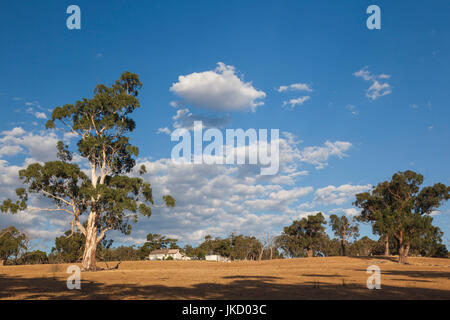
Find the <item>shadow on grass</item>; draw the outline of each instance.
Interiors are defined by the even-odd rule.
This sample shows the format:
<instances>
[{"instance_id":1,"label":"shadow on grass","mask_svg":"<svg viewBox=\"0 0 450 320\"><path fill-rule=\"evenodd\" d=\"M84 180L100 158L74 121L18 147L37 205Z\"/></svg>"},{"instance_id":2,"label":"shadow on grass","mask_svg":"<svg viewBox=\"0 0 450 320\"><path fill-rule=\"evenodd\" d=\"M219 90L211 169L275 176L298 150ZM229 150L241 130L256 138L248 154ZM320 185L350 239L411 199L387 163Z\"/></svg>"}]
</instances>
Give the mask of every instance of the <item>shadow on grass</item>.
<instances>
[{"instance_id":1,"label":"shadow on grass","mask_svg":"<svg viewBox=\"0 0 450 320\"><path fill-rule=\"evenodd\" d=\"M317 277L322 278L320 277L327 278L342 278L349 277L347 276L336 274L332 275L334 274L304 274L301 276L310 277Z\"/></svg>"},{"instance_id":2,"label":"shadow on grass","mask_svg":"<svg viewBox=\"0 0 450 320\"><path fill-rule=\"evenodd\" d=\"M445 279L449 282L449 291L450 289L450 272L434 271L427 271L405 270L385 270L381 269L381 274L383 275L404 276L413 278L432 279L436 279L440 278ZM364 272L367 270L361 269L354 269L354 271ZM415 280L413 281L417 281L419 280Z\"/></svg>"},{"instance_id":3,"label":"shadow on grass","mask_svg":"<svg viewBox=\"0 0 450 320\"><path fill-rule=\"evenodd\" d=\"M266 280L270 281L271 280L281 279L283 278L272 276L261 276L245 275L241 275L239 276L226 276L221 278L226 279L251 279Z\"/></svg>"},{"instance_id":4,"label":"shadow on grass","mask_svg":"<svg viewBox=\"0 0 450 320\"><path fill-rule=\"evenodd\" d=\"M276 283L269 277L250 277L254 279L245 279L245 276L228 284L210 283L201 283L188 286L147 285L131 284L108 284L91 281L82 281L81 290L68 290L64 280L44 277L30 278L13 277L0 275L0 299L18 298L23 299L120 299L147 299L151 300L172 299L232 299L241 300L246 299L250 300L267 299L271 300L282 299L450 299L450 290L444 290L414 287L409 288L383 285L381 290L368 290L364 284L358 285L353 283L347 284L335 284L317 281L292 284ZM118 273L116 278L120 279L122 275Z\"/></svg>"},{"instance_id":5,"label":"shadow on grass","mask_svg":"<svg viewBox=\"0 0 450 320\"><path fill-rule=\"evenodd\" d=\"M397 255L397 257L395 256L349 256L349 258L361 259L366 260L385 260L398 263L399 259Z\"/></svg>"}]
</instances>

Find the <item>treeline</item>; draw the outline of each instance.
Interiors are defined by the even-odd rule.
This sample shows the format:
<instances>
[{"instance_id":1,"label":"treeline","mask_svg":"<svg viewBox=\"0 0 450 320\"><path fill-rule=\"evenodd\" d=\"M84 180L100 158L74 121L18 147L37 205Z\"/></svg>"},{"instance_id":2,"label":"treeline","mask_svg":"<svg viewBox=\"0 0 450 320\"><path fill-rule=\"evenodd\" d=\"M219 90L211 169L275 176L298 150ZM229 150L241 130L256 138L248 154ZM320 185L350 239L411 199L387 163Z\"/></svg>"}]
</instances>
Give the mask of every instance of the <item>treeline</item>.
<instances>
[{"instance_id":1,"label":"treeline","mask_svg":"<svg viewBox=\"0 0 450 320\"><path fill-rule=\"evenodd\" d=\"M434 186L421 187L424 177L412 171L394 173L391 180L380 183L369 192L357 194L353 204L361 210L360 214L351 220L344 216L331 215L329 221L320 212L292 222L289 226L284 227L283 232L277 236L266 236L263 240L252 236L230 234L227 238L213 238L208 235L198 247L187 245L183 248L178 247L178 239L171 239L158 234L149 234L145 243L140 247L133 246L112 248L112 240L103 239L99 244L96 253L96 258L101 261L143 260L148 258L150 251L169 248L177 249L194 259L202 259L209 254L216 254L235 260L257 260L282 258L329 256L344 256L399 255L399 263L406 263L409 255L433 257L448 257L448 250L442 242L443 233L440 228L432 224L433 220L432 214L446 201L450 198L450 187L438 182ZM55 239L55 245L49 254L38 250L28 252L28 240L25 234L12 227L0 231L0 264L62 263L80 262L86 241L83 233L67 231L65 235ZM371 224L373 234L379 236L378 242L366 237L359 239L359 222ZM331 227L335 237L331 239L325 231L328 222Z\"/></svg>"},{"instance_id":2,"label":"treeline","mask_svg":"<svg viewBox=\"0 0 450 320\"><path fill-rule=\"evenodd\" d=\"M351 221L345 216L339 217L331 214L329 222L336 238L331 239L325 232L325 227L327 223L322 213L318 213L294 222L289 226L284 228L283 232L276 240L277 247L283 252L283 256L288 257L340 256L363 256L386 255L386 246L385 237L380 237L379 241L374 241L366 236L359 239L359 229L358 222L362 217L356 217ZM427 257L440 257L444 258L448 257L448 251L446 247L442 242L442 232L438 227L432 226L434 232L429 232L428 228L418 233L417 241L413 241L409 252L410 255ZM388 254L399 255L400 244L394 239L389 244Z\"/></svg>"},{"instance_id":3,"label":"treeline","mask_svg":"<svg viewBox=\"0 0 450 320\"><path fill-rule=\"evenodd\" d=\"M203 260L207 254L215 254L229 258L234 261L247 260L263 260L308 257L353 256L367 256L384 255L386 250L384 236L377 241L373 240L366 236L358 239L359 229L356 218L350 221L346 216L339 217L331 214L329 222L336 237L330 238L325 231L326 221L321 212L293 222L290 226L285 227L282 233L276 236L267 235L261 240L256 237L232 234L226 238L212 238L209 234L199 246L188 245L180 247L177 239L173 239L157 234L149 234L145 243L141 246L126 246L112 247L113 240L103 240L99 245L97 252L97 259L104 262L117 261L132 261L147 260L151 251L164 249L178 249L183 253L195 260ZM49 254L39 250L28 251L28 240L25 234L12 227L0 231L0 258L3 262L11 265L28 264L41 264L76 263L81 261L84 248L84 235L78 232L67 231L64 235L56 238L54 246ZM411 246L410 255L428 257L449 257L449 252L439 236L425 239L416 246ZM398 255L398 244L391 240L389 249L391 254Z\"/></svg>"}]
</instances>

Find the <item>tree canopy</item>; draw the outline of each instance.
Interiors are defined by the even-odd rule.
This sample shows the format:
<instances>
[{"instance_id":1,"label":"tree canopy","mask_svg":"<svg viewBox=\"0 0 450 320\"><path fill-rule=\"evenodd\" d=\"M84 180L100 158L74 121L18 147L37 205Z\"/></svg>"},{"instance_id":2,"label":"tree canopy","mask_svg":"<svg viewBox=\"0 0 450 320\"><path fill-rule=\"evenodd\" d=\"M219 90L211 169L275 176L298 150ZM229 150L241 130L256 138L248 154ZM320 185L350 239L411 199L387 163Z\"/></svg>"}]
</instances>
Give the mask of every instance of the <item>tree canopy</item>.
<instances>
[{"instance_id":1,"label":"tree canopy","mask_svg":"<svg viewBox=\"0 0 450 320\"><path fill-rule=\"evenodd\" d=\"M362 209L359 220L371 223L374 233L395 238L398 243L399 251L399 262L406 263L410 248L422 238L429 238L429 235L437 232L432 225L432 217L429 216L433 211L438 209L444 202L450 198L450 187L441 183L437 183L431 186L421 188L424 178L421 174L411 171L395 173L390 181L385 181L380 183L369 192L361 193L356 195L355 205Z\"/></svg>"},{"instance_id":2,"label":"tree canopy","mask_svg":"<svg viewBox=\"0 0 450 320\"><path fill-rule=\"evenodd\" d=\"M358 225L353 222L349 221L345 215L339 217L334 214L330 216L330 221L332 229L337 237L341 240L342 250L342 254L346 257L346 246L348 239L352 237L356 239L359 235L359 229Z\"/></svg>"},{"instance_id":3,"label":"tree canopy","mask_svg":"<svg viewBox=\"0 0 450 320\"><path fill-rule=\"evenodd\" d=\"M15 227L11 226L10 227L0 230L0 260L3 260L3 264L11 258L14 258L16 264L19 258L19 257L23 252L27 250L27 239L26 235L15 228Z\"/></svg>"},{"instance_id":4,"label":"tree canopy","mask_svg":"<svg viewBox=\"0 0 450 320\"><path fill-rule=\"evenodd\" d=\"M312 257L320 251L325 240L328 238L325 232L325 226L326 222L323 214L320 212L315 215L308 215L307 217L300 220L295 220L291 225L284 228L283 232L278 239L279 247L292 257L302 257L306 254L308 257Z\"/></svg>"},{"instance_id":5,"label":"tree canopy","mask_svg":"<svg viewBox=\"0 0 450 320\"><path fill-rule=\"evenodd\" d=\"M97 246L109 230L117 230L125 234L130 234L132 227L130 222L136 222L138 214L150 217L154 203L151 184L132 174L139 151L137 147L131 144L129 134L137 127L131 116L132 112L141 106L137 97L142 84L136 74L126 72L110 87L100 84L95 88L93 98L80 100L73 104L68 104L54 109L50 119L45 126L49 129L56 129L58 124L62 125L59 129L69 132L77 137L76 152L89 163L89 175L74 162L73 152L63 141L57 144L57 156L59 161L32 164L19 172L20 180L28 187L16 189L18 200L14 202L9 199L5 200L0 208L2 212L15 213L26 210L57 211L66 212L72 216L72 234L76 226L85 238L85 245L82 264L84 270L96 270L95 259ZM49 200L54 206L49 208L32 208L27 206L28 194L37 194ZM162 198L167 206L175 206L175 200L167 194ZM86 227L79 220L84 214L88 215ZM139 174L145 173L145 167L141 167Z\"/></svg>"}]
</instances>

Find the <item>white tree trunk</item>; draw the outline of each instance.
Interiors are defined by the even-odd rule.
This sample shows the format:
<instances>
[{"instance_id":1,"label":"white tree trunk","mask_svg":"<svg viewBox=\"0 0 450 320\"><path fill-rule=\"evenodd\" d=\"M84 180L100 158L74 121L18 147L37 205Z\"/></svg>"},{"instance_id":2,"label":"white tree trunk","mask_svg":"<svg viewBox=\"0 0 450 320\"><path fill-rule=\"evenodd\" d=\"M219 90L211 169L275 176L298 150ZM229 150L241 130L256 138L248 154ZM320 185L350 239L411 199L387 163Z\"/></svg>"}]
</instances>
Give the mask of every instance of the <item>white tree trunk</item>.
<instances>
[{"instance_id":1,"label":"white tree trunk","mask_svg":"<svg viewBox=\"0 0 450 320\"><path fill-rule=\"evenodd\" d=\"M83 252L82 269L84 271L96 271L96 259L97 239L97 235L96 216L96 212L91 212L89 216L88 223L86 229L86 236L84 254Z\"/></svg>"}]
</instances>

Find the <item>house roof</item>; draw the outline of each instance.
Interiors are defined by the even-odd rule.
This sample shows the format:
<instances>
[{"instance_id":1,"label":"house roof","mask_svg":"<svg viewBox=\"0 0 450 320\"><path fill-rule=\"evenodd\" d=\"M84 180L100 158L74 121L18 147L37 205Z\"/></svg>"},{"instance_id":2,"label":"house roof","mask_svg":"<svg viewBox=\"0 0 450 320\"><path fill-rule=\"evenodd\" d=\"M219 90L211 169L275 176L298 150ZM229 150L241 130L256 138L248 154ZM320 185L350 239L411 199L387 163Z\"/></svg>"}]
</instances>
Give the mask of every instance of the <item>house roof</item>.
<instances>
[{"instance_id":1,"label":"house roof","mask_svg":"<svg viewBox=\"0 0 450 320\"><path fill-rule=\"evenodd\" d=\"M163 249L161 250L155 250L151 252L150 251L150 255L163 254L174 254L179 253L179 249Z\"/></svg>"}]
</instances>

